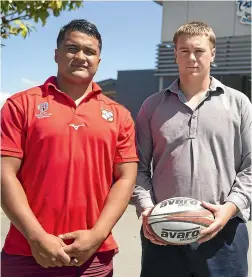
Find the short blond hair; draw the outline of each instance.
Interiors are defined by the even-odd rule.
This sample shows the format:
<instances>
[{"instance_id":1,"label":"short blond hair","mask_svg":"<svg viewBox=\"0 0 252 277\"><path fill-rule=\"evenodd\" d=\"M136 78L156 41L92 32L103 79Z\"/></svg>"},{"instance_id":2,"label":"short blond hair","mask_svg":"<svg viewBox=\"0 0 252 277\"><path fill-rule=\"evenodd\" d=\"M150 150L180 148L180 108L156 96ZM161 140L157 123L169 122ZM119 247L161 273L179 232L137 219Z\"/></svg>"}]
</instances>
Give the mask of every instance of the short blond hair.
<instances>
[{"instance_id":1,"label":"short blond hair","mask_svg":"<svg viewBox=\"0 0 252 277\"><path fill-rule=\"evenodd\" d=\"M183 35L190 37L195 36L207 36L212 44L213 48L215 48L216 42L216 37L214 32L213 29L203 22L199 21L192 21L181 26L175 33L173 38L173 42L175 47L179 37Z\"/></svg>"}]
</instances>

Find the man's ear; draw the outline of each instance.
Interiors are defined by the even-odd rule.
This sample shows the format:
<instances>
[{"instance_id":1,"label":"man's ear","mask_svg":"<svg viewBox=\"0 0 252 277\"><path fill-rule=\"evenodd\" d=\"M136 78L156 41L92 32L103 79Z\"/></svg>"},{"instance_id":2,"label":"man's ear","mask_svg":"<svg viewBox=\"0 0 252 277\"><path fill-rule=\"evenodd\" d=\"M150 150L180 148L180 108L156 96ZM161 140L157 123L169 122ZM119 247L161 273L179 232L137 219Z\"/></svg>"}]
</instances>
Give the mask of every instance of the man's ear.
<instances>
[{"instance_id":1,"label":"man's ear","mask_svg":"<svg viewBox=\"0 0 252 277\"><path fill-rule=\"evenodd\" d=\"M216 48L214 48L212 49L211 58L211 62L214 62L216 53Z\"/></svg>"},{"instance_id":2,"label":"man's ear","mask_svg":"<svg viewBox=\"0 0 252 277\"><path fill-rule=\"evenodd\" d=\"M55 53L54 58L55 62L58 63L58 49L55 49Z\"/></svg>"},{"instance_id":3,"label":"man's ear","mask_svg":"<svg viewBox=\"0 0 252 277\"><path fill-rule=\"evenodd\" d=\"M174 49L174 60L176 64L177 62L177 52L175 47Z\"/></svg>"}]
</instances>

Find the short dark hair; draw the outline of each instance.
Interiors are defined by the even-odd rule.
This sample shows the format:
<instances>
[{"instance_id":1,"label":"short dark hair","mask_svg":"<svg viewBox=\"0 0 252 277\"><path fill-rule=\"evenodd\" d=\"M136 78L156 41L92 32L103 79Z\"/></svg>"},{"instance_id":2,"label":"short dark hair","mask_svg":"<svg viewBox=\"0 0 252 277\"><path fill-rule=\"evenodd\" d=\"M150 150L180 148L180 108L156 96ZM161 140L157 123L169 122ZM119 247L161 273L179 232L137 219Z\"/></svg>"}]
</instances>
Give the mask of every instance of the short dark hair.
<instances>
[{"instance_id":1,"label":"short dark hair","mask_svg":"<svg viewBox=\"0 0 252 277\"><path fill-rule=\"evenodd\" d=\"M98 31L97 27L92 23L91 23L84 19L75 19L77 20L73 20L61 28L57 38L57 48L61 44L65 37L65 33L70 30L74 31L78 31L86 34L91 37L93 37L97 39L99 43L99 48L101 52L102 46L102 41L100 33Z\"/></svg>"}]
</instances>

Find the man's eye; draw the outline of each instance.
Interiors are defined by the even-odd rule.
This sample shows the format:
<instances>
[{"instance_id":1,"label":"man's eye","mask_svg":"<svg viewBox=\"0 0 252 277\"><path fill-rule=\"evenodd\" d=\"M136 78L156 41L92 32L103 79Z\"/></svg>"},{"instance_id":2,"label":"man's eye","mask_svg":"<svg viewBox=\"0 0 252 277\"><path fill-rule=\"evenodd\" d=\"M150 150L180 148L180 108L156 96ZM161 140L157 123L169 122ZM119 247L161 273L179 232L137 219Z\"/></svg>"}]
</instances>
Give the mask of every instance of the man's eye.
<instances>
[{"instance_id":1,"label":"man's eye","mask_svg":"<svg viewBox=\"0 0 252 277\"><path fill-rule=\"evenodd\" d=\"M90 50L87 50L86 53L88 55L95 55L94 51Z\"/></svg>"},{"instance_id":2,"label":"man's eye","mask_svg":"<svg viewBox=\"0 0 252 277\"><path fill-rule=\"evenodd\" d=\"M79 50L75 47L68 47L68 49L67 47L68 51L73 52L77 52Z\"/></svg>"}]
</instances>

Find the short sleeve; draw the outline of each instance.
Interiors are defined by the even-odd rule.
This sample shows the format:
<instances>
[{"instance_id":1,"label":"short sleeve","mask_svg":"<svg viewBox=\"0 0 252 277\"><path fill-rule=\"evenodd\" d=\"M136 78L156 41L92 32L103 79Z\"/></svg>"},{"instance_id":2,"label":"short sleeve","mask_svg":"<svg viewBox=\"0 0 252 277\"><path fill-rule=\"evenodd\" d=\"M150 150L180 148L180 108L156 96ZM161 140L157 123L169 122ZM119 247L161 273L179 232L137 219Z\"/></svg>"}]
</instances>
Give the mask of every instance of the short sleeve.
<instances>
[{"instance_id":1,"label":"short sleeve","mask_svg":"<svg viewBox=\"0 0 252 277\"><path fill-rule=\"evenodd\" d=\"M22 158L24 151L24 141L25 137L24 130L24 115L20 108L11 100L9 98L4 105L1 110L1 155Z\"/></svg>"},{"instance_id":2,"label":"short sleeve","mask_svg":"<svg viewBox=\"0 0 252 277\"><path fill-rule=\"evenodd\" d=\"M117 141L116 151L114 161L115 163L126 162L137 162L138 158L136 152L135 133L135 129L134 122L129 113L125 121L120 129Z\"/></svg>"}]
</instances>

